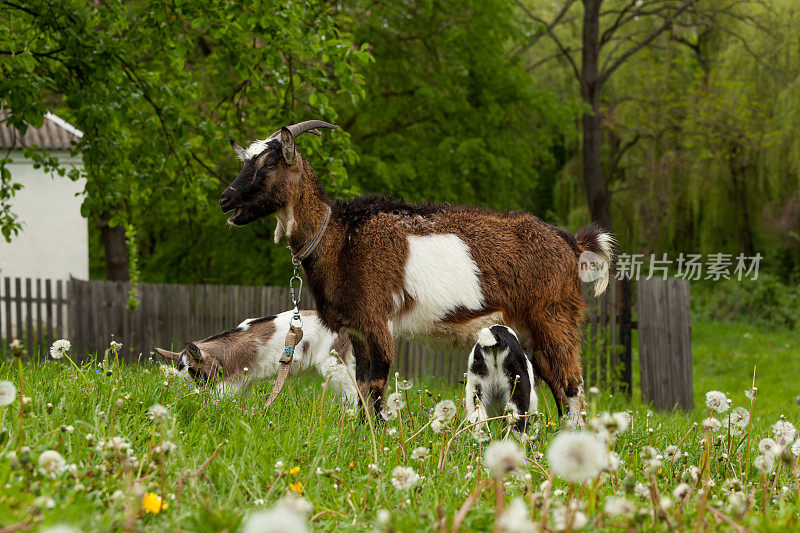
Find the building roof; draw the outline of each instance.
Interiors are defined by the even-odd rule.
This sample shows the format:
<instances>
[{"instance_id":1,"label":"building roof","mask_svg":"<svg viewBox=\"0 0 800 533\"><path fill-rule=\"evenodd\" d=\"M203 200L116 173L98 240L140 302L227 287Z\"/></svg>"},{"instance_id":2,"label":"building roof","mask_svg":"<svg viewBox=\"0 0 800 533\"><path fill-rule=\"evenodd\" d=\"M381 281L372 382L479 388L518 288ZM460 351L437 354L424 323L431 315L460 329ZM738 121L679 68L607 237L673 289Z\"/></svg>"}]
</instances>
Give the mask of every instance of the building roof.
<instances>
[{"instance_id":1,"label":"building roof","mask_svg":"<svg viewBox=\"0 0 800 533\"><path fill-rule=\"evenodd\" d=\"M21 149L34 145L45 150L52 150L67 151L72 149L82 137L83 133L75 127L52 113L46 113L43 125L39 128L29 127L24 135L20 135L19 131L9 125L5 122L9 114L6 110L0 110L0 150Z\"/></svg>"}]
</instances>

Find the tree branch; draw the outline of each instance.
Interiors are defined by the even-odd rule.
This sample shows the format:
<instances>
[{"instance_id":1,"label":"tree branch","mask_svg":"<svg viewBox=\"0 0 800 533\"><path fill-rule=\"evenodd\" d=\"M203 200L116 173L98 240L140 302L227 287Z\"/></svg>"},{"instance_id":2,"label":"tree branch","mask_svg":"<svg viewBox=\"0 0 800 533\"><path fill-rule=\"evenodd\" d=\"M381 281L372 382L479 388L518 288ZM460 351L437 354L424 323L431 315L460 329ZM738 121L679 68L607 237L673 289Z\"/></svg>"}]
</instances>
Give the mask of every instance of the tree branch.
<instances>
[{"instance_id":1,"label":"tree branch","mask_svg":"<svg viewBox=\"0 0 800 533\"><path fill-rule=\"evenodd\" d=\"M544 25L547 33L554 42L563 56L567 59L572 68L576 78L581 85L583 85L583 80L579 69L577 65L566 47L564 47L560 40L555 34L552 27L545 21L531 12L520 0L515 0L516 4L520 7L524 14L534 21ZM567 4L571 5L574 0L569 0Z\"/></svg>"},{"instance_id":2,"label":"tree branch","mask_svg":"<svg viewBox=\"0 0 800 533\"><path fill-rule=\"evenodd\" d=\"M608 67L603 69L598 78L601 85L630 57L648 45L671 26L672 22L676 18L693 4L695 0L686 0L683 4L664 20L663 24L650 33L650 35L627 50L622 54Z\"/></svg>"}]
</instances>

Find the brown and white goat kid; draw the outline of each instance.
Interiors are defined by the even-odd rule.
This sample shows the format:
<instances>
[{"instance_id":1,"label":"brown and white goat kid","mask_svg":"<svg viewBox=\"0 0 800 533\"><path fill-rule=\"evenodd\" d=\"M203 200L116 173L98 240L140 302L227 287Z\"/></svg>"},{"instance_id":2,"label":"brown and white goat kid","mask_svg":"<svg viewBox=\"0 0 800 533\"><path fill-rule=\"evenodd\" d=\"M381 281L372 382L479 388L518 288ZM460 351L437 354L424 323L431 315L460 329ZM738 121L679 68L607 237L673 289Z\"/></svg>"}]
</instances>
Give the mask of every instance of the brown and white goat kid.
<instances>
[{"instance_id":1,"label":"brown and white goat kid","mask_svg":"<svg viewBox=\"0 0 800 533\"><path fill-rule=\"evenodd\" d=\"M524 348L531 355L535 373L551 387L561 415L564 400L576 416L583 406L583 383L580 356L581 336L579 327L584 309L578 266L580 254L591 251L609 264L612 257L612 237L595 226L581 229L576 236L525 212L496 212L473 207L442 205L413 205L381 195L331 202L308 163L295 150L295 138L303 133L336 126L320 121L308 121L282 128L265 140L254 142L247 148L230 141L244 166L235 180L222 193L219 204L224 212L234 211L228 223L239 226L273 213L277 216L275 243L286 237L292 254L307 253L309 243L317 244L301 262L323 323L334 331L350 331L356 363L356 378L363 395L379 411L394 355L394 337L416 338L463 349L471 347L481 329L496 323L507 324L516 331ZM603 293L608 283L607 267L595 283L595 294Z\"/></svg>"},{"instance_id":2,"label":"brown and white goat kid","mask_svg":"<svg viewBox=\"0 0 800 533\"><path fill-rule=\"evenodd\" d=\"M213 385L219 393L230 395L236 394L256 381L277 376L280 365L279 360L284 351L286 334L293 312L285 312L275 316L248 319L232 329L195 342L187 342L184 351L176 352L154 348L161 355L176 362L176 373L201 383ZM324 326L315 312L303 310L301 314L303 322L303 339L295 350L290 375L296 375L313 367L326 379L330 378L329 385L331 389L344 395L352 405L357 405L357 392L352 379L354 362L350 340L346 335L336 333ZM334 349L348 366L350 372L330 353Z\"/></svg>"}]
</instances>

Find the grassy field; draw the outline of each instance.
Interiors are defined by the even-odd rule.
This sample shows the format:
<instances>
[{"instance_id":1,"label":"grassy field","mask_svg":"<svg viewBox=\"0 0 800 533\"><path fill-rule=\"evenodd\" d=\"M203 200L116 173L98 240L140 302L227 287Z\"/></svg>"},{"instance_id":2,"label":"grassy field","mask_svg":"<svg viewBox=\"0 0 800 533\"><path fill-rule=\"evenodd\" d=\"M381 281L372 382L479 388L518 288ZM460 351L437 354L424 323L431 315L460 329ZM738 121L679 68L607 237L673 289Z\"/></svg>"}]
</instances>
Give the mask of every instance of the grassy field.
<instances>
[{"instance_id":1,"label":"grassy field","mask_svg":"<svg viewBox=\"0 0 800 533\"><path fill-rule=\"evenodd\" d=\"M396 420L370 426L311 378L291 381L269 413L259 410L272 385L265 382L245 396L223 399L174 377L166 378L155 363L135 366L85 364L79 371L66 360L23 364L25 406L18 399L0 410L0 527L31 531L63 522L85 531L129 530L160 531L293 531L274 528L292 518L319 530L449 531L459 524L462 531L485 530L525 531L544 526L552 530L638 528L661 530L706 526L712 529L797 530L800 483L791 442L763 476L754 466L762 437L776 437L771 426L781 415L797 426L797 354L800 344L797 334L748 331L744 325L694 324L696 412L652 414L639 401L605 393L591 396L589 434L564 429L565 421L541 418L533 439L520 444L501 420L493 423L489 440L476 439L469 430L458 433L463 413L461 390L436 384L420 384L400 393L405 404ZM751 385L753 363L759 364L753 421L734 435L728 430L726 413L716 415L726 426L702 431L707 390L727 391L734 407L752 408L743 391ZM618 455L619 465L597 475L585 447L571 454L568 443L556 443L552 459L547 451L558 433L592 439ZM437 402L452 399L461 409L439 434L430 428ZM15 360L0 362L0 378L21 385ZM519 444L525 459L502 449L485 454L493 440ZM619 433L620 418L594 416L604 412L629 411L628 429ZM562 478L578 469L591 479L573 484ZM672 464L670 445L679 445L681 452ZM498 473L497 461L515 469L509 473ZM393 472L397 466L413 467L412 473ZM151 414L153 405L165 406L167 412ZM278 508L272 516L262 517L258 511ZM57 451L64 465L49 450Z\"/></svg>"}]
</instances>

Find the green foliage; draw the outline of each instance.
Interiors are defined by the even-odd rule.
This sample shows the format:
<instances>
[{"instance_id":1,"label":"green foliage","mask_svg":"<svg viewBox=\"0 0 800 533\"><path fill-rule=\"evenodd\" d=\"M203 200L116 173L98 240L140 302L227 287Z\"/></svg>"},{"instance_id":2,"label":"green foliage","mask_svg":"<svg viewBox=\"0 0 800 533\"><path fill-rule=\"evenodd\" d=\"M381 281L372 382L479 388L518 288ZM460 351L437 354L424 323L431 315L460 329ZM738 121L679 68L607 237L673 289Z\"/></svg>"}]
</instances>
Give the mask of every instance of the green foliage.
<instances>
[{"instance_id":1,"label":"green foliage","mask_svg":"<svg viewBox=\"0 0 800 533\"><path fill-rule=\"evenodd\" d=\"M167 244L173 257L188 254L205 256L225 251L224 216L216 210L215 217L202 216L212 211L219 192L238 170L227 143L229 136L265 137L280 125L312 116L336 121L337 116L328 99L341 93L356 101L364 94L363 79L357 70L369 60L369 54L352 46L336 8L324 2L277 2L265 8L222 1L128 3L114 0L98 6L77 1L51 2L36 0L21 5L7 2L0 5L0 98L10 115L8 122L24 132L27 123L38 127L47 108L57 112L85 133L80 145L87 181L82 213L88 217L110 212L112 225L135 222L143 242L144 268L163 269L165 265L147 265L147 252L163 245L146 223L154 220L179 227L197 225L199 220L218 229L217 239L205 242L206 247L190 249L183 243L196 244L182 235ZM301 149L314 161L324 179L340 184L344 179L344 161L354 159L347 133L330 138L306 141ZM10 235L16 227L8 198L15 187L3 165L0 202L4 233Z\"/></svg>"},{"instance_id":2,"label":"green foliage","mask_svg":"<svg viewBox=\"0 0 800 533\"><path fill-rule=\"evenodd\" d=\"M800 286L783 284L776 276L762 272L756 280L746 279L742 281L734 280L720 281L713 284L703 283L692 284L692 311L695 317L701 320L732 321L744 321L763 328L775 330L800 328Z\"/></svg>"},{"instance_id":3,"label":"green foliage","mask_svg":"<svg viewBox=\"0 0 800 533\"><path fill-rule=\"evenodd\" d=\"M369 43L375 61L364 69L367 91L366 98L354 105L342 101L343 126L350 131L359 157L350 174L361 191L381 191L415 200L475 204L504 208L526 208L543 215L552 209L552 180L562 162L556 152L566 143L575 141L575 107L558 103L551 93L534 89L518 55L508 52L513 42L522 37L510 3L501 0L425 2L384 4L367 0L353 2L345 9L353 15L353 31L357 42Z\"/></svg>"}]
</instances>

